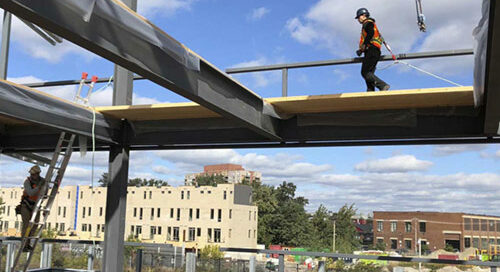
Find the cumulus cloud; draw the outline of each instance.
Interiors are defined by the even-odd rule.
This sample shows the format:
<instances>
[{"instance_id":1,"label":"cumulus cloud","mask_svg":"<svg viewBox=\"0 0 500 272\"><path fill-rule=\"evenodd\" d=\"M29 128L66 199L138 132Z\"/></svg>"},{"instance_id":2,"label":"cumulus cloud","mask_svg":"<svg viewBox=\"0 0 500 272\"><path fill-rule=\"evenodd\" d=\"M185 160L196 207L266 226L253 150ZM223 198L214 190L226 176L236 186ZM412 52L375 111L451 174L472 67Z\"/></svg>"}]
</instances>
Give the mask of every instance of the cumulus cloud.
<instances>
[{"instance_id":1,"label":"cumulus cloud","mask_svg":"<svg viewBox=\"0 0 500 272\"><path fill-rule=\"evenodd\" d=\"M319 0L304 15L288 19L285 27L291 37L300 43L310 45L319 49L328 49L335 57L348 57L353 55L356 49L361 25L353 19L355 11L361 6L368 8L378 24L385 39L390 43L393 50L398 53L403 53L415 51L442 50L472 48L473 42L472 31L479 21L481 8L480 2L465 0L447 0L426 2L424 10L427 20L428 30L426 34L419 32L416 22L416 14L413 4L403 1L379 0L353 1L331 0ZM465 68L472 69L472 58L461 58L456 60L442 59L435 63L439 65L428 65L424 67L432 72L449 73L456 71L461 71Z\"/></svg>"},{"instance_id":2,"label":"cumulus cloud","mask_svg":"<svg viewBox=\"0 0 500 272\"><path fill-rule=\"evenodd\" d=\"M171 16L178 12L178 11L185 10L189 11L194 3L197 2L194 0L145 0L141 1L138 1L138 13L148 17L157 16L155 15L161 14L161 16Z\"/></svg>"},{"instance_id":3,"label":"cumulus cloud","mask_svg":"<svg viewBox=\"0 0 500 272\"><path fill-rule=\"evenodd\" d=\"M500 175L492 173L473 174L461 173L446 175L432 175L416 173L393 173L387 174L373 173L358 175L324 175L318 183L323 186L310 188L299 187L300 194L309 198L311 204L308 210L313 210L321 203L334 211L346 203L355 203L357 208L364 213L369 213L375 210L408 210L459 212L479 213L477 207L481 207L480 213L500 215L494 205L499 204L498 196L500 192Z\"/></svg>"},{"instance_id":4,"label":"cumulus cloud","mask_svg":"<svg viewBox=\"0 0 500 272\"><path fill-rule=\"evenodd\" d=\"M372 160L359 163L355 167L356 170L364 172L385 173L395 173L417 171L422 171L426 170L431 167L433 163L429 161L418 160L415 156L411 155L399 155L384 159Z\"/></svg>"},{"instance_id":5,"label":"cumulus cloud","mask_svg":"<svg viewBox=\"0 0 500 272\"><path fill-rule=\"evenodd\" d=\"M269 13L271 11L267 8L265 7L261 7L259 8L253 9L251 13L247 16L247 19L251 21L256 21L262 19L265 15Z\"/></svg>"},{"instance_id":6,"label":"cumulus cloud","mask_svg":"<svg viewBox=\"0 0 500 272\"><path fill-rule=\"evenodd\" d=\"M467 152L478 152L486 149L486 145L474 144L470 144L468 145L443 145L435 146L433 152L434 155L441 156L445 156L462 153Z\"/></svg>"},{"instance_id":7,"label":"cumulus cloud","mask_svg":"<svg viewBox=\"0 0 500 272\"><path fill-rule=\"evenodd\" d=\"M295 182L310 182L315 179L322 173L330 171L333 167L328 164L319 165L301 161L303 158L300 156L282 153L269 156L254 153L240 154L234 150L228 149L222 149L220 150L202 150L180 151L158 151L156 154L163 159L175 164L179 168L188 173L201 172L204 165L227 163L240 164L246 169L261 172L266 183L278 183L284 180Z\"/></svg>"}]
</instances>

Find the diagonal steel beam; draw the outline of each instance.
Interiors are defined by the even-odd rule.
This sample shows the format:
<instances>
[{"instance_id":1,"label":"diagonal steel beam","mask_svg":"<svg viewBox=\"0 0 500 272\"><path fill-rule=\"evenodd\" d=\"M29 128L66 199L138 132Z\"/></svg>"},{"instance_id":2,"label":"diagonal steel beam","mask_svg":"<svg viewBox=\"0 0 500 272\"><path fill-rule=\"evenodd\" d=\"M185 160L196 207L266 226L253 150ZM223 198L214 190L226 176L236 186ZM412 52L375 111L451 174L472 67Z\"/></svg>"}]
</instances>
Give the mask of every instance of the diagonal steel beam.
<instances>
[{"instance_id":1,"label":"diagonal steel beam","mask_svg":"<svg viewBox=\"0 0 500 272\"><path fill-rule=\"evenodd\" d=\"M235 121L272 140L279 141L278 128L279 120L270 115L276 116L272 107L265 104L261 98L222 72L152 24L136 14L118 1L74 0L5 0L0 2L0 7L10 12L107 59L187 98L209 109Z\"/></svg>"},{"instance_id":2,"label":"diagonal steel beam","mask_svg":"<svg viewBox=\"0 0 500 272\"><path fill-rule=\"evenodd\" d=\"M0 80L0 116L5 116L10 117L51 128L62 130L88 137L92 137L93 114L90 109L74 104L65 101L19 85L6 81ZM99 113L95 114L95 139L109 143L116 143L120 141L120 125L118 120L114 120Z\"/></svg>"}]
</instances>

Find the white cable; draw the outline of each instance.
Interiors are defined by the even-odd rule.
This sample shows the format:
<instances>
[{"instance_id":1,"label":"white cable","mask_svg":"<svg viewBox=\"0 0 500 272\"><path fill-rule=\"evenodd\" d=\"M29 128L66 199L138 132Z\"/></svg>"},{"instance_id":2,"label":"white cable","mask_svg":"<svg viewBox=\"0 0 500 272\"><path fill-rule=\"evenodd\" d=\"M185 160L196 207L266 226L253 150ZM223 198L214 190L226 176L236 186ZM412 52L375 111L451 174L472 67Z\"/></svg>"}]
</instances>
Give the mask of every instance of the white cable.
<instances>
[{"instance_id":1,"label":"white cable","mask_svg":"<svg viewBox=\"0 0 500 272\"><path fill-rule=\"evenodd\" d=\"M424 70L408 63L403 61L397 60L396 62L404 64L411 68L412 68L426 74L431 76L449 83L455 85L459 87L463 87L463 85L461 85L452 81L439 76Z\"/></svg>"}]
</instances>

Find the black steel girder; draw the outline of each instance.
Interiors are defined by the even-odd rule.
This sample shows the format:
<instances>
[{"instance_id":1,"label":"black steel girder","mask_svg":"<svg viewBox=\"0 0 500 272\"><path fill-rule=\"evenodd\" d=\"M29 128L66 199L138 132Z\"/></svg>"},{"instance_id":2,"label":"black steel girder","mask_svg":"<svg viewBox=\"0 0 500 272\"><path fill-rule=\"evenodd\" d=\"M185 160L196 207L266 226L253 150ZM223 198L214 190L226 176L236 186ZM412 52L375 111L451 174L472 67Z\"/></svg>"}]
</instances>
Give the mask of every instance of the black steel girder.
<instances>
[{"instance_id":1,"label":"black steel girder","mask_svg":"<svg viewBox=\"0 0 500 272\"><path fill-rule=\"evenodd\" d=\"M500 69L500 5L495 1L490 1L489 25L488 42L485 83L485 98L486 106L484 128L484 133L487 135L500 135L500 78L497 74Z\"/></svg>"},{"instance_id":2,"label":"black steel girder","mask_svg":"<svg viewBox=\"0 0 500 272\"><path fill-rule=\"evenodd\" d=\"M29 21L82 47L181 95L223 116L235 121L272 140L281 141L278 131L279 120L271 115L275 116L273 107L264 103L262 99L198 56L153 25L126 8L117 1L75 0L6 0L0 2L0 7L9 11L19 17Z\"/></svg>"},{"instance_id":3,"label":"black steel girder","mask_svg":"<svg viewBox=\"0 0 500 272\"><path fill-rule=\"evenodd\" d=\"M55 129L69 132L88 137L92 137L93 115L92 111L86 108L60 100L6 81L0 81L0 116L5 116L28 122L30 126L23 126L24 130L34 129L33 134L36 143L36 135L41 133L43 129L34 127L33 124L40 125ZM120 141L120 122L96 113L95 124L95 139L108 143L116 143ZM0 148L5 148L4 143L9 136L9 131L8 126L3 125L2 134L2 140L0 143Z\"/></svg>"}]
</instances>

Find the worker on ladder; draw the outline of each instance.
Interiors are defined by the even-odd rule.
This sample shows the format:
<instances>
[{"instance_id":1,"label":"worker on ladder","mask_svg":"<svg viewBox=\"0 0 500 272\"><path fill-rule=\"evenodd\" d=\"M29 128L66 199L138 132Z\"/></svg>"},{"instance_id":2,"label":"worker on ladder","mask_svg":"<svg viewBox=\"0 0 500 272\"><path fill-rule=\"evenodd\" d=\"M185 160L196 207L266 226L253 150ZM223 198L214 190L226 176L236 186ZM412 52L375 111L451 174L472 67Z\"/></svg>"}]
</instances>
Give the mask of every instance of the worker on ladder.
<instances>
[{"instance_id":1,"label":"worker on ladder","mask_svg":"<svg viewBox=\"0 0 500 272\"><path fill-rule=\"evenodd\" d=\"M20 213L22 218L22 235L31 236L35 233L37 227L33 227L28 234L26 233L29 223L31 219L33 210L39 198L44 195L47 188L47 184L44 178L40 177L41 170L39 166L35 165L29 170L30 176L25 180L24 185L24 190L20 205L18 207ZM22 251L32 251L33 249L30 244L28 239L28 242ZM40 214L39 212L35 219L35 223L39 221Z\"/></svg>"},{"instance_id":2,"label":"worker on ladder","mask_svg":"<svg viewBox=\"0 0 500 272\"><path fill-rule=\"evenodd\" d=\"M370 17L369 11L365 8L358 9L355 17L362 26L361 39L360 37L359 48L356 53L360 57L364 52L364 57L363 59L361 73L366 82L368 92L372 92L375 91L375 87L382 91L387 91L391 86L375 75L376 66L381 56L381 48L384 41L382 36L379 31L374 19Z\"/></svg>"}]
</instances>

